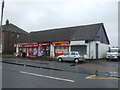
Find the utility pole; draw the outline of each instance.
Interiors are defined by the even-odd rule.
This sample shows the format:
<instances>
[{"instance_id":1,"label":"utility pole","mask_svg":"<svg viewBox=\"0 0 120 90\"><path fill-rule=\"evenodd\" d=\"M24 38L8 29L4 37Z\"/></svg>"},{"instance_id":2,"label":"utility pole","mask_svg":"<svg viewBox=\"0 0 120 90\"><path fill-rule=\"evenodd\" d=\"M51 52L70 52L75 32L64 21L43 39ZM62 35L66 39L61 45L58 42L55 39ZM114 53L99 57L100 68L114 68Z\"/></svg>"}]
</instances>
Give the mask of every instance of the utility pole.
<instances>
[{"instance_id":1,"label":"utility pole","mask_svg":"<svg viewBox=\"0 0 120 90\"><path fill-rule=\"evenodd\" d=\"M1 27L2 25L3 17L4 5L4 0L2 1L2 5L1 16Z\"/></svg>"},{"instance_id":2,"label":"utility pole","mask_svg":"<svg viewBox=\"0 0 120 90\"><path fill-rule=\"evenodd\" d=\"M2 53L2 44L3 46L2 37L2 30L3 28L2 27L3 17L4 5L4 0L2 0L2 4L1 11L1 17L0 28L1 26L0 30L1 28L0 32L1 36L0 34L0 53Z\"/></svg>"},{"instance_id":3,"label":"utility pole","mask_svg":"<svg viewBox=\"0 0 120 90\"><path fill-rule=\"evenodd\" d=\"M2 25L3 17L4 5L4 0L2 1L2 5L1 16L1 27Z\"/></svg>"}]
</instances>

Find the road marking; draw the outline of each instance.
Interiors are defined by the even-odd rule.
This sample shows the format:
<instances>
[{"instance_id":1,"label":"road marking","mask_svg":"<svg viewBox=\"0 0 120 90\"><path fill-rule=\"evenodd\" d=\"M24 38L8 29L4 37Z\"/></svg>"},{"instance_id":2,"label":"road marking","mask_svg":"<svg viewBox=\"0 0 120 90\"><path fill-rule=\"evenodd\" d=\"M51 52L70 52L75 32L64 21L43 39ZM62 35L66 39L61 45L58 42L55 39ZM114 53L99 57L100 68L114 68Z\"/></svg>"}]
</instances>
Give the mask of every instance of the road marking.
<instances>
[{"instance_id":1,"label":"road marking","mask_svg":"<svg viewBox=\"0 0 120 90\"><path fill-rule=\"evenodd\" d=\"M0 67L1 70L3 68L1 67Z\"/></svg>"},{"instance_id":2,"label":"road marking","mask_svg":"<svg viewBox=\"0 0 120 90\"><path fill-rule=\"evenodd\" d=\"M73 80L62 78L55 77L49 76L38 74L32 73L21 71L19 72L23 74L28 74L29 75L42 77L47 78L58 80L67 81L68 82L72 82L72 83L76 81Z\"/></svg>"},{"instance_id":3,"label":"road marking","mask_svg":"<svg viewBox=\"0 0 120 90\"><path fill-rule=\"evenodd\" d=\"M90 79L118 79L120 78L108 77L95 77L93 78Z\"/></svg>"},{"instance_id":4,"label":"road marking","mask_svg":"<svg viewBox=\"0 0 120 90\"><path fill-rule=\"evenodd\" d=\"M96 77L96 75L92 75L85 78L88 79L118 79L120 78L110 77Z\"/></svg>"},{"instance_id":5,"label":"road marking","mask_svg":"<svg viewBox=\"0 0 120 90\"><path fill-rule=\"evenodd\" d=\"M95 77L97 75L93 75L86 77L86 79L89 79Z\"/></svg>"}]
</instances>

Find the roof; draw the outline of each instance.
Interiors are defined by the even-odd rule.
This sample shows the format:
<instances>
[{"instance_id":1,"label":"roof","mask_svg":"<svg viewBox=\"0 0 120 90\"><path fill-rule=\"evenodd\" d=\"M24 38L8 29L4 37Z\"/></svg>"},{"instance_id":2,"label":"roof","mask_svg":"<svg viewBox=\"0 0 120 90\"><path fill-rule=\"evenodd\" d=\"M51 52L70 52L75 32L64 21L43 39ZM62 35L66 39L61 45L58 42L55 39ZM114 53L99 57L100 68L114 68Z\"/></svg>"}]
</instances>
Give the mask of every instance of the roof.
<instances>
[{"instance_id":1,"label":"roof","mask_svg":"<svg viewBox=\"0 0 120 90\"><path fill-rule=\"evenodd\" d=\"M12 24L4 24L6 25L2 25L2 32L11 32L18 33L27 34L27 32L22 29L21 29L18 27ZM1 25L0 27L0 32L1 30Z\"/></svg>"},{"instance_id":2,"label":"roof","mask_svg":"<svg viewBox=\"0 0 120 90\"><path fill-rule=\"evenodd\" d=\"M42 31L32 32L29 34L29 38L31 38L31 42L46 42L61 41L75 41L79 40L77 41L82 40L94 40L97 34L97 33L102 25L104 24L102 23L97 23L99 24L86 25L80 26L68 27L64 28L60 28L48 30Z\"/></svg>"}]
</instances>

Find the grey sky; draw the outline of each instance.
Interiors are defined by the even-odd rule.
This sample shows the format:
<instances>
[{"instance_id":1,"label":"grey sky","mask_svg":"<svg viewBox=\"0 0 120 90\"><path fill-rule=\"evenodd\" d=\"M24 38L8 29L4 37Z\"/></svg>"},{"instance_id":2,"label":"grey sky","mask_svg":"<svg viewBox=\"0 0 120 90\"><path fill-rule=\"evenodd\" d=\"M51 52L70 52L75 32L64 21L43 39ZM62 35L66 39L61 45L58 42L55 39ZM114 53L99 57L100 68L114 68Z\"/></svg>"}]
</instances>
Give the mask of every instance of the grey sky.
<instances>
[{"instance_id":1,"label":"grey sky","mask_svg":"<svg viewBox=\"0 0 120 90\"><path fill-rule=\"evenodd\" d=\"M21 0L20 1L14 0L7 0L5 1L4 16L4 20L3 24L4 24L6 19L9 19L10 23L12 23L25 30L29 32L32 31L36 31L45 30L53 28L69 27L70 26L84 25L98 23L104 23L105 28L107 32L111 45L112 46L117 46L118 44L118 0L108 0L104 1L100 0L47 0L27 1L29 0L25 1Z\"/></svg>"}]
</instances>

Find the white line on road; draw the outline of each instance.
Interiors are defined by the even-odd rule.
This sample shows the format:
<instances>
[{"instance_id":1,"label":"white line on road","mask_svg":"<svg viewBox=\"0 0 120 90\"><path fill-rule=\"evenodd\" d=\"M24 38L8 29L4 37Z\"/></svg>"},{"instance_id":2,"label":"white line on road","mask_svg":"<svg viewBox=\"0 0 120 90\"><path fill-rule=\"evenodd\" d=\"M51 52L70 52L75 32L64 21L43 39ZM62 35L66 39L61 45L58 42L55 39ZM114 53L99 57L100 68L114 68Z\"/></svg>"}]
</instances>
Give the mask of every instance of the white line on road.
<instances>
[{"instance_id":1,"label":"white line on road","mask_svg":"<svg viewBox=\"0 0 120 90\"><path fill-rule=\"evenodd\" d=\"M58 80L67 81L68 82L72 82L72 83L76 81L73 80L62 78L55 77L49 76L38 74L32 73L21 71L19 72L21 73L30 75L37 76L47 78Z\"/></svg>"},{"instance_id":2,"label":"white line on road","mask_svg":"<svg viewBox=\"0 0 120 90\"><path fill-rule=\"evenodd\" d=\"M0 67L1 70L3 68L1 67Z\"/></svg>"}]
</instances>

